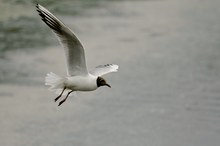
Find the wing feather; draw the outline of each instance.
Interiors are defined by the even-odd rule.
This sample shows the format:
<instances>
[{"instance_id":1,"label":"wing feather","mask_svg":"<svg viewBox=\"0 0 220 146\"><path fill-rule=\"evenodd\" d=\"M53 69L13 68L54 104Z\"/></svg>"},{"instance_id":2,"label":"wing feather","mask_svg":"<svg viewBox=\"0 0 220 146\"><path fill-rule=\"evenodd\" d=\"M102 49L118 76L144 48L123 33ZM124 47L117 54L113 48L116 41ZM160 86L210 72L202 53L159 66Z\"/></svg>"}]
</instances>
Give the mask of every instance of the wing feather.
<instances>
[{"instance_id":1,"label":"wing feather","mask_svg":"<svg viewBox=\"0 0 220 146\"><path fill-rule=\"evenodd\" d=\"M67 73L69 76L84 75L88 74L85 57L84 49L82 45L79 40L69 28L55 16L45 8L42 6L38 4L36 5L38 13L41 17L41 18L52 30L55 33L59 40L65 51L67 68Z\"/></svg>"},{"instance_id":2,"label":"wing feather","mask_svg":"<svg viewBox=\"0 0 220 146\"><path fill-rule=\"evenodd\" d=\"M104 65L101 65L96 67L94 70L90 71L90 75L91 74L95 76L100 76L113 72L117 72L119 67L118 65L112 64L108 64Z\"/></svg>"}]
</instances>

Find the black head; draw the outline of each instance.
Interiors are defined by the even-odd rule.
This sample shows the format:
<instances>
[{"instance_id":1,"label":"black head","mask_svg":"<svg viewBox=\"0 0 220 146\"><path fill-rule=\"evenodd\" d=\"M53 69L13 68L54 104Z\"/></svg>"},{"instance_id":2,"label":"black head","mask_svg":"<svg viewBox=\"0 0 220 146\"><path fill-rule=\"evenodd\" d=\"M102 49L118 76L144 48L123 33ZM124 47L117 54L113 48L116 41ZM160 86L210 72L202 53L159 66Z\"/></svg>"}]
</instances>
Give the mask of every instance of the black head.
<instances>
[{"instance_id":1,"label":"black head","mask_svg":"<svg viewBox=\"0 0 220 146\"><path fill-rule=\"evenodd\" d=\"M97 85L98 87L103 86L108 86L110 88L112 87L108 84L106 82L102 77L98 77L97 80Z\"/></svg>"}]
</instances>

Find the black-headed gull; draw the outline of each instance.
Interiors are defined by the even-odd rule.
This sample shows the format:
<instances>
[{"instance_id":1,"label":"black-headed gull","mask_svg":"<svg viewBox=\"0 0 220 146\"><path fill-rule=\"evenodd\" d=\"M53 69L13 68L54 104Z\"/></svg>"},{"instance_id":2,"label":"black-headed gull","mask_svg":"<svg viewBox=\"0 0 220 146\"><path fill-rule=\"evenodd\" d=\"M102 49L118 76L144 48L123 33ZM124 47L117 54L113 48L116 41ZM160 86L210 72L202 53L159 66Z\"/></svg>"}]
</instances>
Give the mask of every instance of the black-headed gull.
<instances>
[{"instance_id":1,"label":"black-headed gull","mask_svg":"<svg viewBox=\"0 0 220 146\"><path fill-rule=\"evenodd\" d=\"M52 72L47 74L46 78L45 79L45 85L49 85L51 90L61 91L60 95L56 98L55 97L55 102L61 97L65 90L69 91L66 96L63 100L59 102L59 106L64 102L65 102L69 95L70 94L74 91L89 91L96 90L98 87L102 86L106 86L111 87L105 80L105 79L101 77L103 75L112 72L116 72L120 66L113 64L101 65L97 67L93 70L89 72L87 69L85 56L84 49L78 38L73 33L70 28L69 28L62 22L44 7L38 4L36 6L38 11L41 18L52 30L55 33L59 40L65 51L67 68L67 77L61 77Z\"/></svg>"}]
</instances>

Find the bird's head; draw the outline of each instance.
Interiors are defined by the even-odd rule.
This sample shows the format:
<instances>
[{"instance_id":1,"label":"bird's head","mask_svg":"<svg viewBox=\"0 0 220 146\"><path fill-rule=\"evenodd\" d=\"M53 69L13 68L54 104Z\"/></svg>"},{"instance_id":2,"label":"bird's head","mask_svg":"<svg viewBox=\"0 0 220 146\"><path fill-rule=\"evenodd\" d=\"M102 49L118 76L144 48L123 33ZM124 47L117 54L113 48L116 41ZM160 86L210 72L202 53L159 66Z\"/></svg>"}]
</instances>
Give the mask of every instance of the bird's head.
<instances>
[{"instance_id":1,"label":"bird's head","mask_svg":"<svg viewBox=\"0 0 220 146\"><path fill-rule=\"evenodd\" d=\"M96 83L97 81L97 85L98 87L103 86L108 86L110 88L112 87L108 84L106 83L108 82L104 81L106 80L101 77L98 77Z\"/></svg>"}]
</instances>

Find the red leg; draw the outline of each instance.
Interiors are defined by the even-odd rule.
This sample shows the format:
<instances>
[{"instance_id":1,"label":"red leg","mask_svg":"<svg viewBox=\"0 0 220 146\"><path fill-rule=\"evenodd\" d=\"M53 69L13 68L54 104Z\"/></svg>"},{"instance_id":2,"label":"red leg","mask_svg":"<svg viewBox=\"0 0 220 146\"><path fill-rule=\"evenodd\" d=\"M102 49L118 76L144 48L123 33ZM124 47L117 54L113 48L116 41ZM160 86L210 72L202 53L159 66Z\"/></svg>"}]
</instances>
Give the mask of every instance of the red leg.
<instances>
[{"instance_id":1,"label":"red leg","mask_svg":"<svg viewBox=\"0 0 220 146\"><path fill-rule=\"evenodd\" d=\"M69 92L68 93L65 98L61 101L60 101L58 106L59 106L64 102L65 102L69 95L70 94L74 91L73 90Z\"/></svg>"},{"instance_id":2,"label":"red leg","mask_svg":"<svg viewBox=\"0 0 220 146\"><path fill-rule=\"evenodd\" d=\"M59 96L54 99L55 101L55 102L61 97L63 93L66 88L65 86L64 88Z\"/></svg>"}]
</instances>

